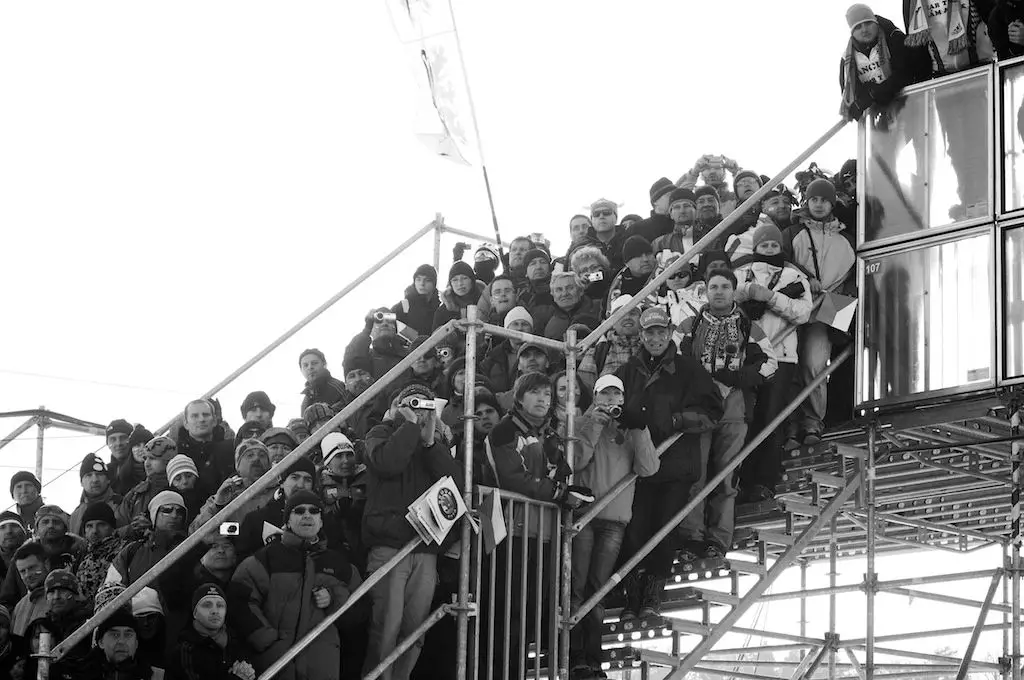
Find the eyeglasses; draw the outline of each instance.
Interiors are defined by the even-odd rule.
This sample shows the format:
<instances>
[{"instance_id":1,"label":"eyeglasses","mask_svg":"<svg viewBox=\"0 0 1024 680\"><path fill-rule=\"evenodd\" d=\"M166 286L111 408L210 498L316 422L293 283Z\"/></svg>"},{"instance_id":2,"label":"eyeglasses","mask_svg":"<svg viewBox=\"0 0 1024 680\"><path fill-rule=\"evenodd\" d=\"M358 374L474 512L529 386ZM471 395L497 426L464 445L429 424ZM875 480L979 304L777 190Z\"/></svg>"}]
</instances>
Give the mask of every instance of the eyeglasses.
<instances>
[{"instance_id":1,"label":"eyeglasses","mask_svg":"<svg viewBox=\"0 0 1024 680\"><path fill-rule=\"evenodd\" d=\"M595 218L598 217L606 217L611 216L615 214L612 210L600 210L598 211L593 211L591 216Z\"/></svg>"},{"instance_id":2,"label":"eyeglasses","mask_svg":"<svg viewBox=\"0 0 1024 680\"><path fill-rule=\"evenodd\" d=\"M184 516L186 513L185 509L177 506L163 506L159 508L159 513L171 515Z\"/></svg>"},{"instance_id":3,"label":"eyeglasses","mask_svg":"<svg viewBox=\"0 0 1024 680\"><path fill-rule=\"evenodd\" d=\"M321 509L316 506L298 506L291 511L297 515L302 516L308 513L311 515L321 515Z\"/></svg>"}]
</instances>

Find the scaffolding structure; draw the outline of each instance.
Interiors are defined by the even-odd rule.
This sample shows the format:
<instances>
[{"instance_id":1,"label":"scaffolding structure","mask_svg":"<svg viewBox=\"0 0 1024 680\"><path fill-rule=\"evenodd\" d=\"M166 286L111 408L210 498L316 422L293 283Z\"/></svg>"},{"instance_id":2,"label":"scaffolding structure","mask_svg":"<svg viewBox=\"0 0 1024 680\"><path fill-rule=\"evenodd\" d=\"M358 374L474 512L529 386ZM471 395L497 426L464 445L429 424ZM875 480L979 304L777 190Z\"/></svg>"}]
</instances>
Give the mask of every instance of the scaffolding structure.
<instances>
[{"instance_id":1,"label":"scaffolding structure","mask_svg":"<svg viewBox=\"0 0 1024 680\"><path fill-rule=\"evenodd\" d=\"M847 430L829 433L824 442L792 451L785 462L785 480L775 500L741 508L736 519L739 530L728 560L677 563L661 616L621 622L610 605L605 622L607 670L622 677L683 679L692 671L726 678L925 678L995 673L1008 680L1021 680L1020 503L1022 455L1020 381L993 377L989 385L900 401L895 408L871 407ZM835 357L826 372L804 390L635 555L629 555L607 584L575 611L570 605L571 544L573 537L615 496L636 481L630 475L579 517L552 504L499 491L511 537L538 543L504 559L511 568L514 557L556 596L533 603L504 585L506 615L514 606L512 595L520 595L522 626L515 650L495 638L495 603L480 600L498 592L497 566L485 554L468 518L461 525L459 587L454 601L440 607L367 677L374 678L446 616L455 616L458 636L457 678L503 678L509 671L492 673L496 656L517 657L526 678L569 678L569 632L603 598L613 604L618 583L750 454L828 376L856 356L858 368L867 351L862 338ZM285 467L313 450L324 436L374 398L453 331L466 337L464 500L474 514L490 490L473 485L474 384L479 333L531 342L566 356L568 400L574 402L576 360L625 314L698 255L845 125L841 120L721 223L588 336L578 339L571 330L563 342L505 329L480 321L473 306L463 320L448 322L280 462ZM876 596L887 592L976 609L969 625L908 631L893 635L876 635ZM875 570L878 555L911 550L964 554L992 545L1003 546L1001 563L985 570L880 581ZM55 660L91 634L97 625L274 480L268 472L51 651ZM446 226L439 217L205 394L211 397L420 237L433 231L435 264L439 261L441 232L481 238ZM271 679L420 544L417 538L371 575L344 603L259 677ZM791 599L802 601L800 631L792 633L741 626L741 621L756 604ZM864 638L841 639L837 631L838 594L864 592L866 627ZM829 587L768 593L786 569L800 567L805 581L808 563L827 560L830 567ZM892 647L890 643L950 635L968 635L964 655L955 657ZM982 601L921 590L918 586L988 579L988 588ZM820 639L807 634L806 601L827 596L830 628ZM991 631L1003 635L1003 656L995 663L974 659L980 637ZM868 567L861 583L839 584L836 575L839 560L863 556ZM801 652L800 661L736 660L785 650ZM573 409L568 409L565 438L567 458L571 468L575 427ZM765 641L732 648L719 646L729 632ZM993 89L1002 72L989 66ZM863 161L859 169L861 192L867 180ZM545 565L544 542L555 557ZM988 623L991 613L1002 614L1001 623ZM526 620L533 619L533 640L527 633ZM480 614L485 603L490 607L486 621Z\"/></svg>"}]
</instances>

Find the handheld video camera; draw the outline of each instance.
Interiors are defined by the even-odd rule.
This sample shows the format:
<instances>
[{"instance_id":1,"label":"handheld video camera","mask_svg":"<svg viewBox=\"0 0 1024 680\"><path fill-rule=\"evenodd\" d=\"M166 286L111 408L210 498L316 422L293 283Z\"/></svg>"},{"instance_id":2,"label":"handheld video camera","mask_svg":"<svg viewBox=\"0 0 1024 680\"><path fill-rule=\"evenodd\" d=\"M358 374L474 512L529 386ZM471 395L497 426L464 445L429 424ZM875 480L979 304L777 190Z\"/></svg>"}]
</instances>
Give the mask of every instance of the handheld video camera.
<instances>
[{"instance_id":1,"label":"handheld video camera","mask_svg":"<svg viewBox=\"0 0 1024 680\"><path fill-rule=\"evenodd\" d=\"M240 525L238 522L224 522L220 524L219 530L220 536L229 536L233 537L239 535Z\"/></svg>"},{"instance_id":2,"label":"handheld video camera","mask_svg":"<svg viewBox=\"0 0 1024 680\"><path fill-rule=\"evenodd\" d=\"M436 404L435 400L415 397L409 400L409 404L410 408L420 410L436 410Z\"/></svg>"},{"instance_id":3,"label":"handheld video camera","mask_svg":"<svg viewBox=\"0 0 1024 680\"><path fill-rule=\"evenodd\" d=\"M394 313L381 311L374 312L373 318L375 322L386 322L384 321L392 322L396 322L396 316Z\"/></svg>"}]
</instances>

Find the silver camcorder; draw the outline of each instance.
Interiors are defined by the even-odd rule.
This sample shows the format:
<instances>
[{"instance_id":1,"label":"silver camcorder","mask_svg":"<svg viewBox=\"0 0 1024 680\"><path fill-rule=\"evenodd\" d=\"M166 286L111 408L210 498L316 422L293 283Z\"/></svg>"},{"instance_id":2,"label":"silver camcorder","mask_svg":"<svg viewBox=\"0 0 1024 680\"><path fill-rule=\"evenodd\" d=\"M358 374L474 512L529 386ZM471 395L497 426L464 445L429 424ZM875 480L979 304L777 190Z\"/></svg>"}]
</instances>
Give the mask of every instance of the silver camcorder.
<instances>
[{"instance_id":1,"label":"silver camcorder","mask_svg":"<svg viewBox=\"0 0 1024 680\"><path fill-rule=\"evenodd\" d=\"M436 404L435 400L415 397L409 400L409 408L421 410L436 410Z\"/></svg>"}]
</instances>

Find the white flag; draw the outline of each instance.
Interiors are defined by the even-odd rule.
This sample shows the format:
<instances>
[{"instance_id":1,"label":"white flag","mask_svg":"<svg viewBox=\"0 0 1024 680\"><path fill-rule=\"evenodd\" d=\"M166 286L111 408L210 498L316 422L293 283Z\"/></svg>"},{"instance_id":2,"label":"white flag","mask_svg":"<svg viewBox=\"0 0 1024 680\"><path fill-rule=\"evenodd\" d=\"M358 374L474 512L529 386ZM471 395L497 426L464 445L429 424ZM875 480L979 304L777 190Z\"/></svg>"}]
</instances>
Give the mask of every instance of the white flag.
<instances>
[{"instance_id":1,"label":"white flag","mask_svg":"<svg viewBox=\"0 0 1024 680\"><path fill-rule=\"evenodd\" d=\"M388 0L388 6L398 38L407 50L409 62L414 74L418 91L416 105L416 136L436 154L463 164L471 165L473 142L469 98L458 49L449 0Z\"/></svg>"}]
</instances>

